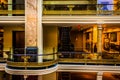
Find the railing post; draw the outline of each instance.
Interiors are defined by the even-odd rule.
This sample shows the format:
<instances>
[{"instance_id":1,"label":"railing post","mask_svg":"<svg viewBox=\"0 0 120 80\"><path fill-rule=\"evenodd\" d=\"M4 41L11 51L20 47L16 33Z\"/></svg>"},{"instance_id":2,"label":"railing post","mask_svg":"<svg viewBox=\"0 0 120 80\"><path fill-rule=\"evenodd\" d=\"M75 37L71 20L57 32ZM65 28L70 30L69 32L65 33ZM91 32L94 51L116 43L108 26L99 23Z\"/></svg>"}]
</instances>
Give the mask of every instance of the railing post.
<instances>
[{"instance_id":1,"label":"railing post","mask_svg":"<svg viewBox=\"0 0 120 80\"><path fill-rule=\"evenodd\" d=\"M30 59L30 56L23 56L20 58L24 59L25 71L27 68L28 59Z\"/></svg>"},{"instance_id":2,"label":"railing post","mask_svg":"<svg viewBox=\"0 0 120 80\"><path fill-rule=\"evenodd\" d=\"M71 15L72 15L72 11L74 7L74 5L68 5L67 7L69 8L70 14Z\"/></svg>"},{"instance_id":3,"label":"railing post","mask_svg":"<svg viewBox=\"0 0 120 80\"><path fill-rule=\"evenodd\" d=\"M100 15L102 12L102 8L101 10L102 6L101 4L97 4L97 15Z\"/></svg>"},{"instance_id":4,"label":"railing post","mask_svg":"<svg viewBox=\"0 0 120 80\"><path fill-rule=\"evenodd\" d=\"M8 11L12 11L12 0L8 0ZM8 14L8 16L12 16L12 14Z\"/></svg>"},{"instance_id":5,"label":"railing post","mask_svg":"<svg viewBox=\"0 0 120 80\"><path fill-rule=\"evenodd\" d=\"M46 14L47 9L46 8L44 4L43 7L43 13L41 14Z\"/></svg>"},{"instance_id":6,"label":"railing post","mask_svg":"<svg viewBox=\"0 0 120 80\"><path fill-rule=\"evenodd\" d=\"M9 56L11 57L9 57L11 61L13 58L13 48L10 48L10 55Z\"/></svg>"}]
</instances>

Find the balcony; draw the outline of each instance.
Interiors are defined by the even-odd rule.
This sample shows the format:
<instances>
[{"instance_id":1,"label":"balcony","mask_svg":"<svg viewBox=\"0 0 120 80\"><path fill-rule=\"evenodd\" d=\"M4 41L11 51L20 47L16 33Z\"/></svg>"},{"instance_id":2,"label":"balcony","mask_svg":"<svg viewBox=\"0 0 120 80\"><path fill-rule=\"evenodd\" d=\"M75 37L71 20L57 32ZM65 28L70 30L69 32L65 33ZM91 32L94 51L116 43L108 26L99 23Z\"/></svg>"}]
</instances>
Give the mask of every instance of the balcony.
<instances>
[{"instance_id":1,"label":"balcony","mask_svg":"<svg viewBox=\"0 0 120 80\"><path fill-rule=\"evenodd\" d=\"M101 65L116 66L120 66L120 55L119 51L118 53L110 54L112 53L95 53L79 52L74 52L76 51L72 52L72 51L70 52L62 52L47 54L10 54L9 52L7 59L7 67L12 69L16 68L15 69L27 70L34 69L45 69L55 66L57 63L62 64L72 64L87 65ZM38 58L42 58L42 61L41 59L42 63L41 61L40 63ZM1 61L3 60L2 58ZM6 60L5 58L4 61ZM59 56L59 60L58 58Z\"/></svg>"},{"instance_id":2,"label":"balcony","mask_svg":"<svg viewBox=\"0 0 120 80\"><path fill-rule=\"evenodd\" d=\"M37 54L36 52L37 48L29 48L29 50L26 49L26 52L28 53L24 53L25 49L23 48L15 48L11 51L13 51L13 53L9 53L7 59L7 64L5 68L5 70L6 72L12 74L16 74L17 72L17 75L41 75L51 73L57 70L57 65L58 61L56 53L51 53L47 54L49 53L43 54Z\"/></svg>"},{"instance_id":3,"label":"balcony","mask_svg":"<svg viewBox=\"0 0 120 80\"><path fill-rule=\"evenodd\" d=\"M22 48L16 48L13 50L14 54L9 54L7 60L7 65L9 68L24 69L22 70L26 69L24 70L31 69L45 69L49 67L49 68L55 66L56 65L58 61L57 58L57 54L56 53L44 54L37 54L36 50L38 49L31 48L29 52L28 49L24 55L24 49Z\"/></svg>"},{"instance_id":4,"label":"balcony","mask_svg":"<svg viewBox=\"0 0 120 80\"><path fill-rule=\"evenodd\" d=\"M58 4L57 5L57 1L56 3L51 3L53 2L50 3L44 2L43 7L43 15L78 15L76 16L80 15L78 16L83 15L81 16L85 15L89 15L104 16L111 16L115 15L113 16L120 15L120 11L117 6L116 4L88 4L90 3L86 4L77 4L80 2L78 1L75 3L70 3L64 4L66 3L62 2ZM112 8L109 8L110 7Z\"/></svg>"},{"instance_id":5,"label":"balcony","mask_svg":"<svg viewBox=\"0 0 120 80\"><path fill-rule=\"evenodd\" d=\"M59 64L72 64L87 65L104 65L108 66L106 65L111 66L120 66L120 61L119 56L120 58L120 53L112 53L114 54L108 53L100 53L102 54L96 53L92 53L78 52L63 52L61 53L63 54L59 53L59 58L60 56L59 60Z\"/></svg>"},{"instance_id":6,"label":"balcony","mask_svg":"<svg viewBox=\"0 0 120 80\"><path fill-rule=\"evenodd\" d=\"M25 5L23 4L1 4L0 7L1 5L0 10L0 16L24 16L25 14Z\"/></svg>"}]
</instances>

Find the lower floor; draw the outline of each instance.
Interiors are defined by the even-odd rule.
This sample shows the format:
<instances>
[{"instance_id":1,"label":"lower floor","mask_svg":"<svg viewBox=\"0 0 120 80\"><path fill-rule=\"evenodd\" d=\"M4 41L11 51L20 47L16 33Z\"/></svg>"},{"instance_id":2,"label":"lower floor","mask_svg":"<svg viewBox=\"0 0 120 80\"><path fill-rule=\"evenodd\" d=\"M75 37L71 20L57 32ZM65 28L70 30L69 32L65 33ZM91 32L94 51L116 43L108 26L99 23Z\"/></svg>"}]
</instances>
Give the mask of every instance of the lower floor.
<instances>
[{"instance_id":1,"label":"lower floor","mask_svg":"<svg viewBox=\"0 0 120 80\"><path fill-rule=\"evenodd\" d=\"M106 72L102 73L98 72L73 72L75 71L69 72L64 71L62 72L56 72L45 75L28 75L30 76L22 75L14 75L8 74L3 71L1 71L0 74L0 80L120 80L120 73L116 73Z\"/></svg>"}]
</instances>

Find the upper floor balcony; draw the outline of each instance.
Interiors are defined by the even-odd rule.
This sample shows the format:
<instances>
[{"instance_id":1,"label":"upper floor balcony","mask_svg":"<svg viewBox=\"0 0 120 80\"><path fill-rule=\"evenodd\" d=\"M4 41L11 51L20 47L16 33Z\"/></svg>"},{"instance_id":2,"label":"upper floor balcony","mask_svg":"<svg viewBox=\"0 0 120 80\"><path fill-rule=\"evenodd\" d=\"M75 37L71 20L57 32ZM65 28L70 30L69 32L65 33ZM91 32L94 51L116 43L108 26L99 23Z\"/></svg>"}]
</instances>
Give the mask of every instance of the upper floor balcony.
<instances>
[{"instance_id":1,"label":"upper floor balcony","mask_svg":"<svg viewBox=\"0 0 120 80\"><path fill-rule=\"evenodd\" d=\"M70 0L66 1L48 1L50 0L46 1L47 0L43 1L43 13L41 14L46 15L78 15L76 16L80 15L78 16L83 15L89 15L104 16L113 16L120 15L120 11L119 6L117 3L111 4L97 4L96 2L80 1L68 1ZM25 4L0 4L0 16L24 16L25 14Z\"/></svg>"},{"instance_id":2,"label":"upper floor balcony","mask_svg":"<svg viewBox=\"0 0 120 80\"><path fill-rule=\"evenodd\" d=\"M63 1L53 1L45 0L43 3L43 15L78 15L76 16L80 15L78 16L83 15L89 15L104 16L108 16L112 15L117 16L115 15L120 15L119 4L118 6L117 2L112 4L105 4L107 3L100 4L96 2L98 1L86 1L88 0L82 1L76 1L78 0L74 1L69 1L71 0Z\"/></svg>"},{"instance_id":3,"label":"upper floor balcony","mask_svg":"<svg viewBox=\"0 0 120 80\"><path fill-rule=\"evenodd\" d=\"M1 3L0 6L0 16L24 16L25 14L25 5L23 4L7 4Z\"/></svg>"}]
</instances>

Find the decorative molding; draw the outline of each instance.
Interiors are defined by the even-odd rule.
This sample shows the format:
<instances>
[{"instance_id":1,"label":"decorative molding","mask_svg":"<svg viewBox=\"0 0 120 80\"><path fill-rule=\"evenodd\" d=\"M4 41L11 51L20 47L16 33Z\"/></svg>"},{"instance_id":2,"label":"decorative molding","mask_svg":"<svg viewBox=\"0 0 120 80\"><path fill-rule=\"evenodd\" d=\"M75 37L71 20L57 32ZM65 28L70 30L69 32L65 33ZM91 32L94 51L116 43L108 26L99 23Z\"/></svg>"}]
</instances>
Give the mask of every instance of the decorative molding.
<instances>
[{"instance_id":1,"label":"decorative molding","mask_svg":"<svg viewBox=\"0 0 120 80\"><path fill-rule=\"evenodd\" d=\"M49 61L40 63L36 62L17 62L7 61L7 66L19 68L26 68L24 67L29 68L34 68L32 69L37 68L47 67L46 68L49 66L57 64L58 60L54 60L56 61Z\"/></svg>"},{"instance_id":2,"label":"decorative molding","mask_svg":"<svg viewBox=\"0 0 120 80\"><path fill-rule=\"evenodd\" d=\"M120 66L111 66L97 65L73 65L63 64L59 64L58 66L58 70L56 71L61 72L62 71L75 72L100 72L101 73L106 72L119 73L120 73Z\"/></svg>"},{"instance_id":3,"label":"decorative molding","mask_svg":"<svg viewBox=\"0 0 120 80\"><path fill-rule=\"evenodd\" d=\"M6 63L0 63L0 71L4 71L5 69Z\"/></svg>"},{"instance_id":4,"label":"decorative molding","mask_svg":"<svg viewBox=\"0 0 120 80\"><path fill-rule=\"evenodd\" d=\"M57 71L58 67L58 65L55 66L50 68L38 70L22 70L14 69L10 69L6 67L5 66L5 71L10 74L19 75L43 75L51 73Z\"/></svg>"},{"instance_id":5,"label":"decorative molding","mask_svg":"<svg viewBox=\"0 0 120 80\"><path fill-rule=\"evenodd\" d=\"M120 23L120 16L68 16L70 15L66 16L68 15L64 16L66 15L62 16L56 16L58 15L54 16L50 16L46 15L45 17L45 14L42 18L42 23L48 24L52 24L55 23L53 24L57 23L57 25L66 23L69 24L81 24L79 23L85 24L83 23L90 24L97 24L102 22L102 24L105 23L103 24L116 23Z\"/></svg>"}]
</instances>

